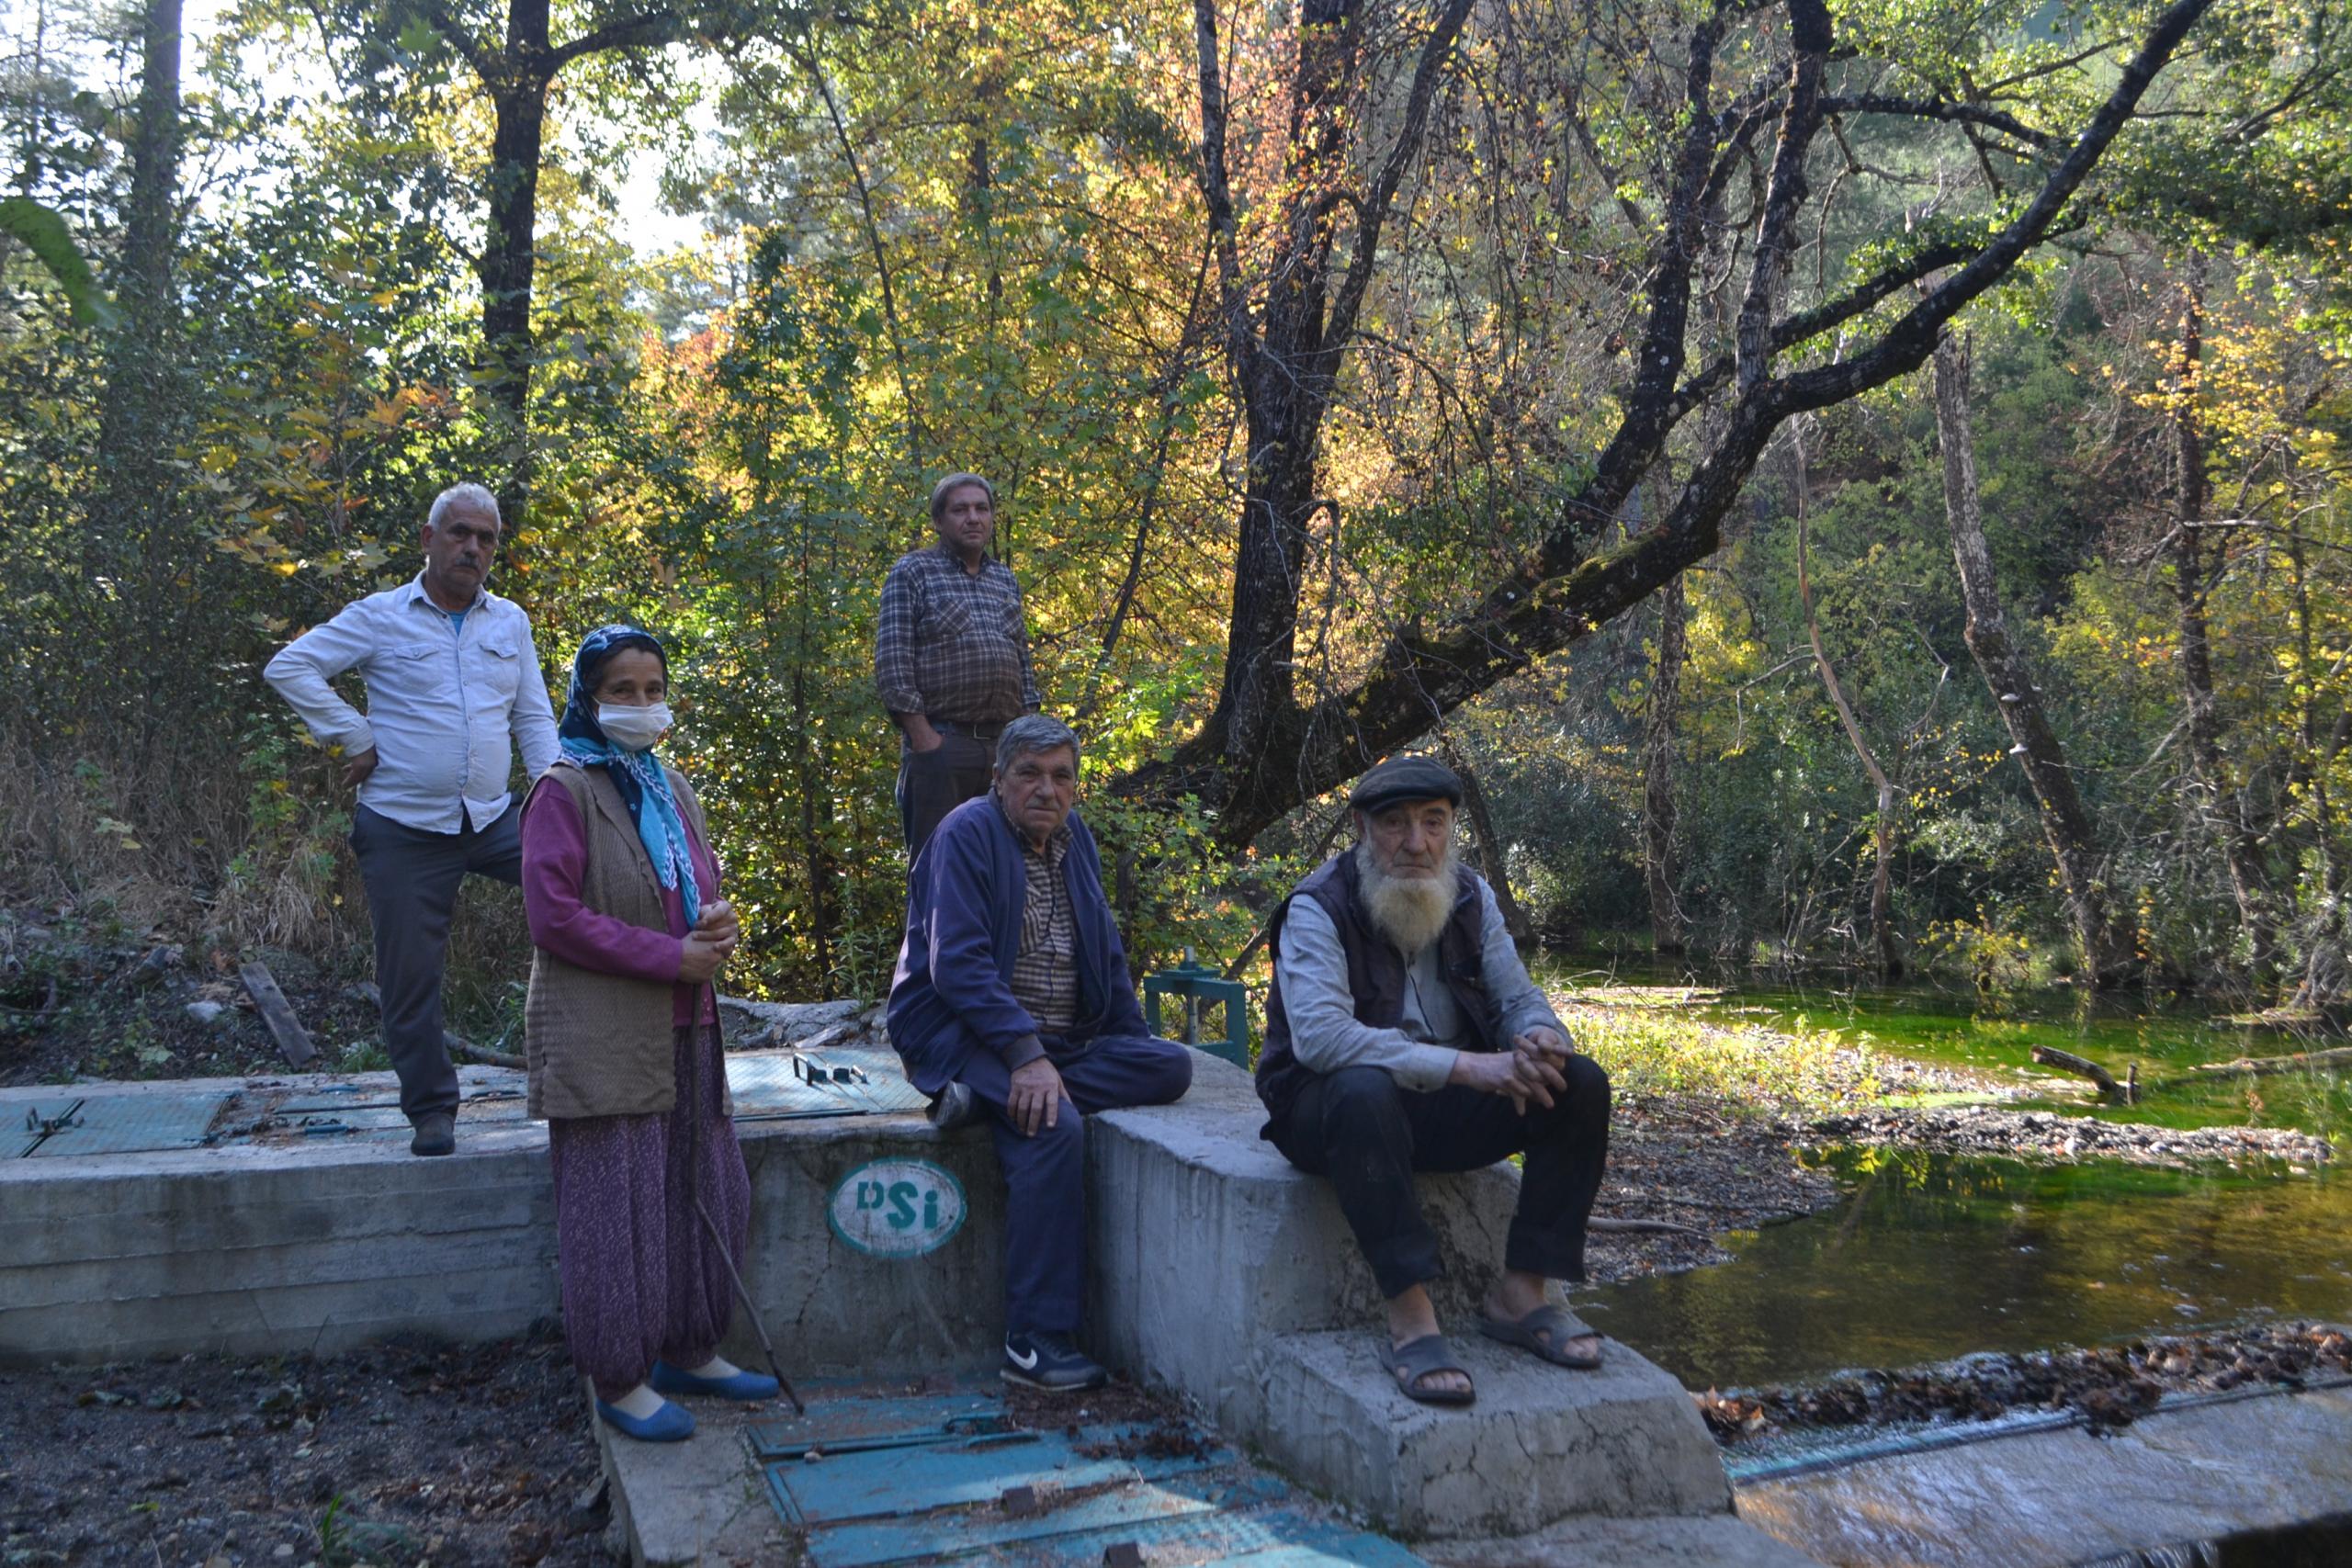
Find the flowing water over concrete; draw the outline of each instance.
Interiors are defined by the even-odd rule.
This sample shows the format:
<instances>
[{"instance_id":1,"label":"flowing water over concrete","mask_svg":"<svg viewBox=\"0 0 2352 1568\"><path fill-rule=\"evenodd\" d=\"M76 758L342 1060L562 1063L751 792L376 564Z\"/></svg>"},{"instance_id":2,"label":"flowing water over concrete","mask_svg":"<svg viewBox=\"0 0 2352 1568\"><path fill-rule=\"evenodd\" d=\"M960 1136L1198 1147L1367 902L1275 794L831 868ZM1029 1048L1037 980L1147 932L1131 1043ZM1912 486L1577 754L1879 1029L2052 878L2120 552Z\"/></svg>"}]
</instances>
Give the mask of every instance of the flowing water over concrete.
<instances>
[{"instance_id":1,"label":"flowing water over concrete","mask_svg":"<svg viewBox=\"0 0 2352 1568\"><path fill-rule=\"evenodd\" d=\"M1579 1292L1579 1306L1593 1322L1699 1389L1805 1381L1851 1368L1920 1365L1975 1352L2091 1344L2271 1314L2352 1321L2352 1199L2341 1174L2188 1172L2097 1164L2053 1166L1890 1149L1838 1150L1824 1156L1853 1189L1846 1203L1818 1215L1727 1238L1733 1263Z\"/></svg>"}]
</instances>

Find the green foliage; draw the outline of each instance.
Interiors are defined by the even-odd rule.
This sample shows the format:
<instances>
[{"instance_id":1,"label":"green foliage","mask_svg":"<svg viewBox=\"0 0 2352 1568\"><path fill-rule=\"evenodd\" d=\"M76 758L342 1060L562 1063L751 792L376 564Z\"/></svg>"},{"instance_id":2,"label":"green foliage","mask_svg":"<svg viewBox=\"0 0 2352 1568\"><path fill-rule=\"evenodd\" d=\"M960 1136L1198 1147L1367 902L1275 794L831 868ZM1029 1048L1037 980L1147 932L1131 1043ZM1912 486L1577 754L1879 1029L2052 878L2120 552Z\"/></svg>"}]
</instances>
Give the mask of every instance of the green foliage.
<instances>
[{"instance_id":1,"label":"green foliage","mask_svg":"<svg viewBox=\"0 0 2352 1568\"><path fill-rule=\"evenodd\" d=\"M0 232L21 243L40 260L69 299L73 321L84 326L111 327L119 317L100 288L62 215L28 197L12 196L0 198Z\"/></svg>"},{"instance_id":2,"label":"green foliage","mask_svg":"<svg viewBox=\"0 0 2352 1568\"><path fill-rule=\"evenodd\" d=\"M1164 758L1212 709L1224 667L1242 446L1195 164L1200 113L1190 15L1070 1L891 0L856 17L694 8L688 46L581 62L559 82L540 176L528 464L537 479L494 584L529 609L551 671L593 625L635 619L673 646L683 763L708 803L748 940L729 984L780 994L878 994L896 953L905 871L891 795L897 740L870 690L875 601L938 472L972 468L999 482L1002 553L1025 585L1042 688L1087 741L1087 802L1137 968L1237 956L1326 841L1337 800L1315 801L1235 857L1195 806L1146 811L1102 786ZM93 18L84 52L0 95L28 172L0 222L28 251L0 255L0 666L8 897L107 900L137 917L353 959L362 933L336 769L258 682L268 651L353 598L408 576L424 507L446 483L514 467L517 434L482 380L477 256L492 178L489 101L445 28L411 5L244 3L191 63L187 167L234 173L191 192L172 260L178 319L142 361L86 324L121 248L130 130L109 106L120 19ZM1976 332L1978 455L1988 534L2011 619L2106 841L2109 879L2156 975L2208 979L2246 956L2211 827L2180 765L2177 609L2161 568L2167 416L2185 397L2211 428L2209 473L2237 522L2211 594L2233 807L2259 825L2290 967L2345 947L2345 17L2307 4L2222 7L2103 170L2078 227L1986 300ZM1386 638L1460 610L1554 525L1615 423L1679 121L1624 61L1674 59L1689 6L1511 8L1475 22L1406 185L1328 426L1304 569L1320 587L1287 659L1308 692L1340 690ZM1719 553L1687 580L1689 656L1673 736L1682 903L1696 959L1849 962L1860 956L1877 803L1814 671L1795 584L1799 506L1823 637L1869 742L1900 779L1894 914L1914 957L1996 984L2048 973L2067 935L2030 797L1962 635L1929 400L1917 384L1813 413L1748 485ZM1612 942L1648 924L1641 812L1659 622L1645 607L1444 721L1486 782L1510 872L1549 935ZM2053 137L2077 125L2115 69L2110 39L2144 7L1841 3L1831 91L1969 103ZM1922 246L1982 237L2036 187L2027 140L1897 115L1845 113L1814 170L1826 199L1792 274L1790 308L1820 303ZM1289 18L1227 6L1244 261L1271 249ZM1813 1045L1736 1054L1623 1021L1600 1034L1642 1082L1724 1086L1747 1072L1803 1098L1837 1081ZM458 1011L484 1038L506 1026L524 953L512 901L469 900ZM615 185L628 156L658 162L664 194L710 216L715 240L650 260L631 252ZM2189 250L2208 257L2216 319L2205 384L2182 389L2165 357ZM147 494L102 453L110 404L133 394L159 401ZM1770 7L1736 21L1722 81L1777 80L1786 28ZM1725 349L1739 257L1718 251L1690 330L1693 367ZM1701 412L1670 442L1665 481L1592 529L1634 531L1689 473ZM1902 289L1787 358L1818 366L1916 300ZM1342 130L1369 154L1393 130L1384 86ZM1708 243L1754 231L1735 177ZM499 6L453 6L458 31L495 41ZM288 97L298 66L331 88Z\"/></svg>"}]
</instances>

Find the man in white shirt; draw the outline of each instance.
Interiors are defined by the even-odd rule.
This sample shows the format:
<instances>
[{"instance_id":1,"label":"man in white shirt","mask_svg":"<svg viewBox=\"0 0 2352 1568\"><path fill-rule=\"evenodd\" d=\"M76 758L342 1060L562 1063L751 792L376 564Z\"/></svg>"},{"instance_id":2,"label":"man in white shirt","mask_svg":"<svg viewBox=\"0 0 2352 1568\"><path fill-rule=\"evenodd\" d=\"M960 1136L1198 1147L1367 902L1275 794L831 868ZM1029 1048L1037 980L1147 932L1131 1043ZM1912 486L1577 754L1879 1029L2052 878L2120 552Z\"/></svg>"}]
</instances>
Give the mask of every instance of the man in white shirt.
<instances>
[{"instance_id":1,"label":"man in white shirt","mask_svg":"<svg viewBox=\"0 0 2352 1568\"><path fill-rule=\"evenodd\" d=\"M1273 976L1256 1084L1271 1117L1262 1134L1297 1168L1327 1178L1389 1304L1382 1358L1408 1396L1429 1404L1466 1404L1476 1395L1469 1376L1444 1344L1426 1283L1440 1274L1439 1248L1413 1192L1416 1170L1464 1171L1523 1153L1524 1171L1501 1274L1486 1295L1479 1330L1564 1368L1598 1366L1598 1338L1548 1293L1549 1280L1581 1280L1586 1225L1605 1163L1610 1102L1607 1075L1588 1057L1576 1055L1556 1014L1525 971L1486 882L1455 861L1453 829L1461 782L1435 759L1405 755L1366 772L1350 799L1360 842L1303 880L1273 918Z\"/></svg>"},{"instance_id":2,"label":"man in white shirt","mask_svg":"<svg viewBox=\"0 0 2352 1568\"><path fill-rule=\"evenodd\" d=\"M357 601L286 646L264 672L322 743L342 748L346 783L358 787L351 840L369 901L385 1045L399 1077L417 1156L452 1153L458 1084L443 1042L441 991L447 935L458 887L468 872L515 885L520 879L519 807L509 788L514 749L520 747L527 776L535 778L558 759L558 731L527 619L521 608L484 589L502 528L496 499L480 484L457 484L436 497L420 534L425 566L413 581ZM364 716L333 690L332 680L356 668L368 695Z\"/></svg>"}]
</instances>

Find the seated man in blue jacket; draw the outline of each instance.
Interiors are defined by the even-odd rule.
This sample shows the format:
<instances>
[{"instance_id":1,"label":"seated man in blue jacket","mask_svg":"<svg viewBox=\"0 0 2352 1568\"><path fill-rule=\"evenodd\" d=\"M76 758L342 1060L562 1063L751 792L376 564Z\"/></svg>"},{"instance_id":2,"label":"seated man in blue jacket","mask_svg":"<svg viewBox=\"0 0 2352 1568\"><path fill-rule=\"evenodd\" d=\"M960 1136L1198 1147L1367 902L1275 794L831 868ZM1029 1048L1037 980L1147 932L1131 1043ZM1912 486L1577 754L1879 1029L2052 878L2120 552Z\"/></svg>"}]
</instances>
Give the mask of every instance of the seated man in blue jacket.
<instances>
[{"instance_id":1,"label":"seated man in blue jacket","mask_svg":"<svg viewBox=\"0 0 2352 1568\"><path fill-rule=\"evenodd\" d=\"M1074 1346L1084 1284L1084 1116L1104 1111L1177 1100L1190 1087L1193 1062L1187 1047L1148 1035L1100 875L1096 843L1073 809L1080 755L1076 736L1058 720L1035 714L1007 723L998 743L992 790L953 809L921 849L911 868L906 931L888 1004L888 1034L916 1087L935 1097L932 1119L944 1128L987 1114L1008 1184L1005 1380L1055 1392L1098 1387L1105 1372Z\"/></svg>"}]
</instances>

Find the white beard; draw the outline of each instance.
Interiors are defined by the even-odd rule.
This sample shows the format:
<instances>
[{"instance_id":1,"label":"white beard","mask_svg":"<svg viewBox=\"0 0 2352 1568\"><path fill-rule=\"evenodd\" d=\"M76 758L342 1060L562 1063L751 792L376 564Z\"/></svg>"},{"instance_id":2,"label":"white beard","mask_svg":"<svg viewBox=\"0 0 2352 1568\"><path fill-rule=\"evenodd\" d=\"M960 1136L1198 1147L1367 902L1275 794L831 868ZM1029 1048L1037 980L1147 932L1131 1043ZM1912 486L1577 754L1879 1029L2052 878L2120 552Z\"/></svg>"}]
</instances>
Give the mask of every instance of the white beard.
<instances>
[{"instance_id":1,"label":"white beard","mask_svg":"<svg viewBox=\"0 0 2352 1568\"><path fill-rule=\"evenodd\" d=\"M1374 925L1395 944L1408 961L1438 939L1449 919L1456 896L1455 854L1450 844L1440 865L1428 875L1394 876L1376 866L1368 841L1360 842L1355 852L1364 907Z\"/></svg>"}]
</instances>

